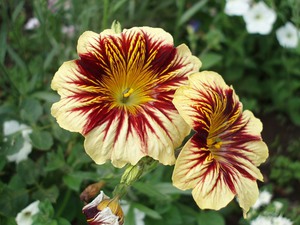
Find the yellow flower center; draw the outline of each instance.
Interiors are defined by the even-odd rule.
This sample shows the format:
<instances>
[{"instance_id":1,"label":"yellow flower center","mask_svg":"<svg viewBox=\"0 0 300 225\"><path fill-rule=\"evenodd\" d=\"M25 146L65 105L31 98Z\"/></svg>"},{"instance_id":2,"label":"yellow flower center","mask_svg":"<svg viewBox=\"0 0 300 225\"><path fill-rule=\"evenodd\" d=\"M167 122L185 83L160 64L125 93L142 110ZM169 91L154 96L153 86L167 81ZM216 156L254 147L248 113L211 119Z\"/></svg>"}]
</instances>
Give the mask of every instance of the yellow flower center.
<instances>
[{"instance_id":1,"label":"yellow flower center","mask_svg":"<svg viewBox=\"0 0 300 225\"><path fill-rule=\"evenodd\" d=\"M221 148L223 143L220 138L208 138L207 141L207 146L210 152L210 153L207 159L208 161L212 161L214 159L218 160L220 155L218 150Z\"/></svg>"},{"instance_id":2,"label":"yellow flower center","mask_svg":"<svg viewBox=\"0 0 300 225\"><path fill-rule=\"evenodd\" d=\"M207 144L210 149L220 149L222 145L222 142L220 138L211 138L207 139Z\"/></svg>"},{"instance_id":3,"label":"yellow flower center","mask_svg":"<svg viewBox=\"0 0 300 225\"><path fill-rule=\"evenodd\" d=\"M127 88L123 93L123 97L126 98L127 98L133 93L134 89L130 88Z\"/></svg>"}]
</instances>

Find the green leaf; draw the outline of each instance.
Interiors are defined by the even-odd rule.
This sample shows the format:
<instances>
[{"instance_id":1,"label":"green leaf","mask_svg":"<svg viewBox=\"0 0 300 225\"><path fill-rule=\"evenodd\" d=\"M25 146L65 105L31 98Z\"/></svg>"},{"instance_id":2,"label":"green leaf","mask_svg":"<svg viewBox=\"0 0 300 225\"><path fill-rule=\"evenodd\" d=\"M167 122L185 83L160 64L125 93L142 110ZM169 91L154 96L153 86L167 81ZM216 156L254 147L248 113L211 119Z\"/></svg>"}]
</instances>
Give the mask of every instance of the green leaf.
<instances>
[{"instance_id":1,"label":"green leaf","mask_svg":"<svg viewBox=\"0 0 300 225\"><path fill-rule=\"evenodd\" d=\"M40 186L38 190L34 193L33 192L33 197L36 199L45 200L49 201L53 203L55 203L59 195L59 190L57 186L55 185L52 186L48 188L44 188Z\"/></svg>"},{"instance_id":2,"label":"green leaf","mask_svg":"<svg viewBox=\"0 0 300 225\"><path fill-rule=\"evenodd\" d=\"M149 208L144 205L137 203L132 203L131 206L138 209L139 210L143 212L148 216L154 219L160 219L162 218L160 214L154 210Z\"/></svg>"},{"instance_id":3,"label":"green leaf","mask_svg":"<svg viewBox=\"0 0 300 225\"><path fill-rule=\"evenodd\" d=\"M32 160L29 159L25 161L21 161L17 166L17 172L26 184L34 184L36 180L39 176L40 170L38 170L35 164Z\"/></svg>"},{"instance_id":4,"label":"green leaf","mask_svg":"<svg viewBox=\"0 0 300 225\"><path fill-rule=\"evenodd\" d=\"M63 129L56 124L57 125L52 126L53 133L54 137L64 143L68 142L70 140L72 133L68 131Z\"/></svg>"},{"instance_id":5,"label":"green leaf","mask_svg":"<svg viewBox=\"0 0 300 225\"><path fill-rule=\"evenodd\" d=\"M202 70L208 69L212 67L218 63L222 60L222 56L220 54L212 53L208 53L204 54L204 55L200 57L200 59L202 63Z\"/></svg>"},{"instance_id":6,"label":"green leaf","mask_svg":"<svg viewBox=\"0 0 300 225\"><path fill-rule=\"evenodd\" d=\"M36 122L42 114L43 113L43 109L39 101L35 99L30 98L26 98L21 106L21 108L22 108L20 113L23 120L29 121L31 123L36 123Z\"/></svg>"},{"instance_id":7,"label":"green leaf","mask_svg":"<svg viewBox=\"0 0 300 225\"><path fill-rule=\"evenodd\" d=\"M26 64L14 49L9 45L6 46L8 54L12 59L21 69L26 70Z\"/></svg>"},{"instance_id":8,"label":"green leaf","mask_svg":"<svg viewBox=\"0 0 300 225\"><path fill-rule=\"evenodd\" d=\"M298 98L294 97L295 98L290 98L288 101L288 112L291 119L293 123L299 126L300 124L300 100L298 96Z\"/></svg>"},{"instance_id":9,"label":"green leaf","mask_svg":"<svg viewBox=\"0 0 300 225\"><path fill-rule=\"evenodd\" d=\"M57 221L58 225L71 225L71 223L67 220L63 218L58 218Z\"/></svg>"},{"instance_id":10,"label":"green leaf","mask_svg":"<svg viewBox=\"0 0 300 225\"><path fill-rule=\"evenodd\" d=\"M51 92L45 91L40 91L33 93L31 96L37 99L43 100L48 102L53 103L59 101L60 96L56 94Z\"/></svg>"},{"instance_id":11,"label":"green leaf","mask_svg":"<svg viewBox=\"0 0 300 225\"><path fill-rule=\"evenodd\" d=\"M183 191L175 187L170 183L164 182L166 183L158 183L154 185L155 189L160 191L161 193L166 195L173 194L190 195L191 195L191 191Z\"/></svg>"},{"instance_id":12,"label":"green leaf","mask_svg":"<svg viewBox=\"0 0 300 225\"><path fill-rule=\"evenodd\" d=\"M15 190L7 186L3 186L5 187L0 188L0 197L1 195L0 202L0 215L10 216L14 216L20 211L24 208L25 208L28 201L28 191L24 189L19 188Z\"/></svg>"},{"instance_id":13,"label":"green leaf","mask_svg":"<svg viewBox=\"0 0 300 225\"><path fill-rule=\"evenodd\" d=\"M49 150L53 144L53 139L51 135L48 131L43 131L35 130L30 134L30 138L32 142L33 146L39 150Z\"/></svg>"},{"instance_id":14,"label":"green leaf","mask_svg":"<svg viewBox=\"0 0 300 225\"><path fill-rule=\"evenodd\" d=\"M213 211L204 211L200 213L197 218L198 225L225 225L225 221L224 219L219 212Z\"/></svg>"},{"instance_id":15,"label":"green leaf","mask_svg":"<svg viewBox=\"0 0 300 225\"><path fill-rule=\"evenodd\" d=\"M78 192L79 191L82 180L83 179L77 178L75 174L68 174L64 176L63 179L64 184L65 184L71 189Z\"/></svg>"},{"instance_id":16,"label":"green leaf","mask_svg":"<svg viewBox=\"0 0 300 225\"><path fill-rule=\"evenodd\" d=\"M24 139L20 131L16 133L12 134L7 137L6 136L6 141L4 142L3 143L4 154L8 155L6 156L11 155L17 153L22 148L24 143Z\"/></svg>"},{"instance_id":17,"label":"green leaf","mask_svg":"<svg viewBox=\"0 0 300 225\"><path fill-rule=\"evenodd\" d=\"M203 0L196 3L196 4L192 6L187 10L185 12L181 17L178 22L178 26L181 26L182 25L192 18L192 16L193 16L209 1L207 0Z\"/></svg>"},{"instance_id":18,"label":"green leaf","mask_svg":"<svg viewBox=\"0 0 300 225\"><path fill-rule=\"evenodd\" d=\"M140 192L150 197L151 198L157 199L161 201L166 201L170 199L171 198L167 195L163 194L153 186L153 184L146 182L148 183L139 182L135 182L132 186Z\"/></svg>"},{"instance_id":19,"label":"green leaf","mask_svg":"<svg viewBox=\"0 0 300 225\"><path fill-rule=\"evenodd\" d=\"M63 153L63 151L60 147L56 153L56 151L52 151L47 154L47 163L45 169L46 172L55 171L53 170L63 169L66 164Z\"/></svg>"}]
</instances>

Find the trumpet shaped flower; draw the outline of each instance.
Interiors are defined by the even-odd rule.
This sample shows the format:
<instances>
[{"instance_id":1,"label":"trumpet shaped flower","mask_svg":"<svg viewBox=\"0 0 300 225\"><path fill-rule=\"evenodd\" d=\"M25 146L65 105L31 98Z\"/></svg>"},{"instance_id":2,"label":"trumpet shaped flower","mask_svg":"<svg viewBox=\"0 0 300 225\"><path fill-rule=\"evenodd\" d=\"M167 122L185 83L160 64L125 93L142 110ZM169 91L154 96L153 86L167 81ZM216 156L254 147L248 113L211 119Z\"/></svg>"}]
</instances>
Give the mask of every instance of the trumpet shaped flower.
<instances>
[{"instance_id":1,"label":"trumpet shaped flower","mask_svg":"<svg viewBox=\"0 0 300 225\"><path fill-rule=\"evenodd\" d=\"M107 196L105 195L103 191L101 191L99 195L91 202L83 207L82 211L86 217L87 219L88 224L93 225L122 225L124 222L124 218L123 211L121 207L117 198L111 199Z\"/></svg>"},{"instance_id":2,"label":"trumpet shaped flower","mask_svg":"<svg viewBox=\"0 0 300 225\"><path fill-rule=\"evenodd\" d=\"M190 132L190 128L179 115L172 103L173 96L176 89L187 82L187 75L199 70L201 63L190 51L185 44L174 48L172 35L159 28L143 27L136 27L129 29L125 29L119 33L112 29L108 29L99 34L89 31L82 34L78 41L77 51L80 59L66 62L61 66L54 76L51 87L58 92L61 97L60 101L52 105L52 113L62 128L75 132L80 132L85 138L84 146L87 153L97 164L103 164L109 159L115 167L122 167L128 163L135 165L143 156L149 156L166 165L171 165L175 163L174 149L180 145L186 135Z\"/></svg>"},{"instance_id":3,"label":"trumpet shaped flower","mask_svg":"<svg viewBox=\"0 0 300 225\"><path fill-rule=\"evenodd\" d=\"M205 209L213 209L217 210L224 207L236 196L245 216L250 207L255 203L258 197L259 193L256 180L263 180L263 176L257 166L264 162L268 156L268 148L261 138L262 124L251 112L247 110L243 111L241 102L232 87L227 86L222 78L219 74L212 72L204 71L204 72L192 74L189 78L190 86L182 86L175 93L173 102L181 115L185 120L193 129L195 133L191 138L184 146L179 155L176 162L172 178L174 186L182 190L193 189L192 194L194 199L200 208Z\"/></svg>"}]
</instances>

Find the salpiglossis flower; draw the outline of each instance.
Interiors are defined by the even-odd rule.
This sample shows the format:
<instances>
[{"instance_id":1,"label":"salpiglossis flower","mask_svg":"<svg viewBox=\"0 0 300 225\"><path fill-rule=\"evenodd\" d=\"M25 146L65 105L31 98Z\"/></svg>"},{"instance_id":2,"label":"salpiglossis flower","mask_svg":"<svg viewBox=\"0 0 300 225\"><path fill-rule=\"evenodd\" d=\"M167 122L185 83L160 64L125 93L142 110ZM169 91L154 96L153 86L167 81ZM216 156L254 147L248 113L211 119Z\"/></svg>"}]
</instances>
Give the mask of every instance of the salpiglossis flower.
<instances>
[{"instance_id":1,"label":"salpiglossis flower","mask_svg":"<svg viewBox=\"0 0 300 225\"><path fill-rule=\"evenodd\" d=\"M262 124L249 110L243 111L242 105L232 87L227 86L222 78L219 74L212 72L204 71L204 72L192 74L189 78L190 83L189 86L182 86L175 93L173 102L181 115L185 120L193 129L195 133L191 138L184 146L177 159L172 177L174 186L182 190L193 189L192 193L193 197L200 208L205 209L213 209L217 210L225 206L236 196L245 216L250 207L255 203L259 193L256 180L263 180L263 176L257 167L268 158L268 148L261 138Z\"/></svg>"},{"instance_id":2,"label":"salpiglossis flower","mask_svg":"<svg viewBox=\"0 0 300 225\"><path fill-rule=\"evenodd\" d=\"M122 225L124 222L124 218L123 211L119 203L119 199L117 198L110 199L109 197L105 195L103 191L101 191L99 195L91 202L83 207L82 211L86 217L87 219L88 224L93 225Z\"/></svg>"},{"instance_id":3,"label":"salpiglossis flower","mask_svg":"<svg viewBox=\"0 0 300 225\"><path fill-rule=\"evenodd\" d=\"M172 102L174 92L179 86L186 83L189 74L199 70L201 63L184 44L177 47L173 47L173 39L171 35L160 28L142 27L137 27L129 29L125 29L119 34L113 29L108 29L99 34L89 31L83 33L79 39L77 48L79 59L67 62L62 65L54 76L51 87L61 95L61 100L52 106L52 113L62 128L75 132L80 132L85 138L85 150L97 164L104 164L109 158L115 167L122 167L127 163L136 164L143 156L149 156L166 165L175 164L174 148L179 147L186 135L190 132L190 128L179 115Z\"/></svg>"}]
</instances>

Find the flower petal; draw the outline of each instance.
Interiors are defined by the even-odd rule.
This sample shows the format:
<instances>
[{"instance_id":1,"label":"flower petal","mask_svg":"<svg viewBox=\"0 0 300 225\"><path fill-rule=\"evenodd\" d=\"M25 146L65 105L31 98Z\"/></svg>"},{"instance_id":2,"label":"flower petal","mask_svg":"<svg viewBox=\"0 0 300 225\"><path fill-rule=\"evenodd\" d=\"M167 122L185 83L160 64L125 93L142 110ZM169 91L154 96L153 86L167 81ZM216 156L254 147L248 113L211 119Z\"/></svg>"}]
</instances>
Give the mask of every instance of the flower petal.
<instances>
[{"instance_id":1,"label":"flower petal","mask_svg":"<svg viewBox=\"0 0 300 225\"><path fill-rule=\"evenodd\" d=\"M121 167L128 163L135 164L144 156L148 155L167 165L175 164L174 148L178 147L191 129L178 114L178 112L172 103L172 99L175 91L181 84L186 84L188 75L199 70L201 63L190 51L186 45L180 45L176 49L173 45L173 40L171 35L159 28L142 27L129 29L117 34L111 30L107 30L99 34L90 31L86 32L78 39L78 52L80 59L64 63L55 75L52 82L52 88L61 95L61 100L53 105L52 114L57 120L61 127L71 131L79 132L86 137L85 148L88 154L94 159L96 163L101 164L110 158L115 166Z\"/></svg>"},{"instance_id":2,"label":"flower petal","mask_svg":"<svg viewBox=\"0 0 300 225\"><path fill-rule=\"evenodd\" d=\"M205 71L206 72L195 73L189 77L189 86L180 87L175 93L173 102L181 115L185 120L196 132L183 148L178 157L175 165L172 179L174 186L184 190L193 188L192 195L200 208L220 209L225 206L236 196L238 197L240 206L244 209L244 215L255 202L258 196L258 192L256 180L263 180L263 177L257 166L264 162L268 156L268 148L261 138L262 124L249 110L242 112L242 105L239 100L232 87L227 86L221 76L216 73Z\"/></svg>"}]
</instances>

